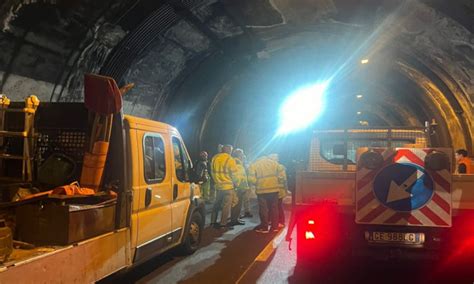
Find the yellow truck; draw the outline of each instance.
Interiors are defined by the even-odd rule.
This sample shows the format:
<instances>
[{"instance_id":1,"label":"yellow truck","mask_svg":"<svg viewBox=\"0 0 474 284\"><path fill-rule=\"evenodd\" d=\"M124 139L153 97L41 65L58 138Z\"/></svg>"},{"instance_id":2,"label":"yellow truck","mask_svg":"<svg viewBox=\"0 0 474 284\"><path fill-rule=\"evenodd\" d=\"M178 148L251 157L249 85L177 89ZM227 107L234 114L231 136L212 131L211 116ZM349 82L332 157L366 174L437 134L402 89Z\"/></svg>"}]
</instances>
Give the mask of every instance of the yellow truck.
<instances>
[{"instance_id":1,"label":"yellow truck","mask_svg":"<svg viewBox=\"0 0 474 284\"><path fill-rule=\"evenodd\" d=\"M97 202L91 199L103 198L100 194L95 197L51 197L12 202L3 194L3 211L8 211L16 217L12 231L16 240L35 244L34 248L17 247L0 266L0 283L91 283L118 271L144 261L163 252L179 246L184 252L191 253L198 249L205 220L205 212L199 189L191 180L191 160L178 130L167 124L117 113L114 117L108 154L102 184L116 193L116 199ZM78 180L90 126L88 111L82 103L44 103L39 106L35 114L34 135L28 138L35 141L34 166L33 184L37 184L39 179L45 183L64 171L66 165L73 165L68 181ZM2 181L2 190L18 190L18 184L10 181L15 172L22 178L22 165L13 159L1 159L2 176L10 176L8 181ZM22 129L21 117L14 118L18 112L5 112L2 134L14 133L13 129ZM2 143L8 146L10 151L23 152L24 146L3 138ZM54 156L53 167L40 171Z\"/></svg>"},{"instance_id":2,"label":"yellow truck","mask_svg":"<svg viewBox=\"0 0 474 284\"><path fill-rule=\"evenodd\" d=\"M474 240L474 175L454 175L454 161L452 149L429 147L429 136L424 129L414 129L402 128L394 129L380 128L364 129L326 130L314 131L310 148L308 168L297 173L293 212L291 218L288 240L292 230L296 226L297 256L302 265L310 264L314 266L345 256L356 256L380 259L421 258L439 258L446 254L463 252L465 256L474 255L474 250L468 251L465 247Z\"/></svg>"}]
</instances>

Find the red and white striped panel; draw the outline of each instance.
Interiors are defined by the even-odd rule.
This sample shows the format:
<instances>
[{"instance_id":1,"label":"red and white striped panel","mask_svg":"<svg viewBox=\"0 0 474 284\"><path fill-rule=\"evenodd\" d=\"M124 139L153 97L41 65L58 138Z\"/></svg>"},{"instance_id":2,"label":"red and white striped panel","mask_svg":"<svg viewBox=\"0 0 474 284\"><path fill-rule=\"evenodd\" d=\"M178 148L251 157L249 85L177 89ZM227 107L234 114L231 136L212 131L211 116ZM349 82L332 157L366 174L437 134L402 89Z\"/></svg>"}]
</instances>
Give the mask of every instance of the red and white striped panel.
<instances>
[{"instance_id":1,"label":"red and white striped panel","mask_svg":"<svg viewBox=\"0 0 474 284\"><path fill-rule=\"evenodd\" d=\"M451 173L446 169L439 171L432 171L425 169L426 173L430 176L433 182L433 196L422 208L408 212L404 212L396 211L379 202L374 193L374 181L376 176L386 167L394 163L414 164L424 168L424 160L427 154L434 150L444 152L451 159L451 149L442 148L430 149L408 148L398 148L394 151L386 150L381 154L384 158L384 165L378 169L372 170L364 168L358 168L356 175L356 223L363 224L397 225L410 226L445 227L451 227Z\"/></svg>"}]
</instances>

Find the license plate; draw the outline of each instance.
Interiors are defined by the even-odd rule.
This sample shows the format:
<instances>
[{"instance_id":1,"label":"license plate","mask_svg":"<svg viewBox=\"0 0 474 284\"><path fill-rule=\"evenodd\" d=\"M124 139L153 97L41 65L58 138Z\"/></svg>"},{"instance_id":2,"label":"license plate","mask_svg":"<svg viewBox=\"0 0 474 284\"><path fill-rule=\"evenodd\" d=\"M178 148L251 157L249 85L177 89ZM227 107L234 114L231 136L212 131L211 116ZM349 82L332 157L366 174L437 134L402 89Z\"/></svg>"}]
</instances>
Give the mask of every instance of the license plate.
<instances>
[{"instance_id":1,"label":"license plate","mask_svg":"<svg viewBox=\"0 0 474 284\"><path fill-rule=\"evenodd\" d=\"M367 241L375 243L387 243L410 244L422 244L424 241L424 233L414 233L392 232L366 232L365 235Z\"/></svg>"}]
</instances>

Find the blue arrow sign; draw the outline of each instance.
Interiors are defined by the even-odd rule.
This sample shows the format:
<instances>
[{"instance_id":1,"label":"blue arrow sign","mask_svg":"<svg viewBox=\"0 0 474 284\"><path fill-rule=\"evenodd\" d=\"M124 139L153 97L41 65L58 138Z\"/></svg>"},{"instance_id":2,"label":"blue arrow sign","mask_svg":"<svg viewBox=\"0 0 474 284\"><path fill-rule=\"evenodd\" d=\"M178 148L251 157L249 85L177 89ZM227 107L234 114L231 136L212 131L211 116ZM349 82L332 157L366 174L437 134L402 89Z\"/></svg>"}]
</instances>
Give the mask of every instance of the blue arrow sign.
<instances>
[{"instance_id":1,"label":"blue arrow sign","mask_svg":"<svg viewBox=\"0 0 474 284\"><path fill-rule=\"evenodd\" d=\"M373 190L376 197L381 204L396 211L401 211L403 212L415 210L420 208L430 201L433 195L433 182L430 176L426 173L425 169L415 164L401 163L395 163L386 167L379 172L375 178Z\"/></svg>"}]
</instances>

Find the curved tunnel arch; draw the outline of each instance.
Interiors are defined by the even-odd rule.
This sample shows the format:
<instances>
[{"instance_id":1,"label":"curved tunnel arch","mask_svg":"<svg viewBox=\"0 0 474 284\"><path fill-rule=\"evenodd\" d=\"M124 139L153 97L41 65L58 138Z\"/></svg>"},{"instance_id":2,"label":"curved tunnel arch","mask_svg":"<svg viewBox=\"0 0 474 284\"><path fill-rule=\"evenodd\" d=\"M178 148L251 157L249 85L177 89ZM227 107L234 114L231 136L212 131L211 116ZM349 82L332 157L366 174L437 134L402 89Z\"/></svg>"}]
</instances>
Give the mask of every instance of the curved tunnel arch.
<instances>
[{"instance_id":1,"label":"curved tunnel arch","mask_svg":"<svg viewBox=\"0 0 474 284\"><path fill-rule=\"evenodd\" d=\"M368 46L359 47L380 21L381 13L370 14L367 23L343 15L352 9L349 1L335 1L327 12L316 1L307 12L301 1L290 4L276 0L277 10L266 7L268 13L259 19L251 15L235 13L241 4L250 7L266 1L244 1L237 6L226 1L171 1L164 4L153 4L151 10L145 13L142 21L134 26L126 23L117 28L106 17L117 16L123 22L137 13L133 8L142 2L122 1L107 13L104 9L94 15L97 19L90 22L91 38L84 36L81 43L67 53L61 53L57 56L70 55L69 62L76 62L54 73L55 82L51 92L51 100L72 101L81 100L81 72L95 72L101 69L103 73L112 75L120 81L134 81L139 86L126 97L126 111L136 115L162 120L178 125L195 152L200 148L213 149L218 142L253 143L251 138L244 142L238 133L247 134L253 126L261 130L265 122L257 118L259 110L249 99L239 95L244 78L252 75L259 64L273 60L278 54L290 49L313 51L321 47L327 54L339 52L331 57L337 65L343 64L349 57L355 66L360 56L370 55L371 65L388 59L389 67L409 79L416 86L404 86L417 96L414 100L405 102L395 97L404 87L396 89L393 83L381 82L375 84L388 100L374 108L380 122L386 108L394 109L394 118L384 120L388 124L400 123L414 125L435 117L439 123L439 137L434 140L437 145L473 148L472 139L474 135L473 124L472 61L463 60L459 52L464 50L466 59L474 48L469 44L473 31L462 27L466 22L453 20L428 1L415 2L414 15L419 16L415 22L400 23L380 35L380 40L390 47L374 43L375 49ZM224 111L216 115L216 111L222 106L231 104L240 99L249 104L240 125L224 133L216 125L216 121L228 121L235 124L240 122ZM390 9L382 5L375 10L389 13ZM388 58L380 58L386 51L389 55L393 50L397 51ZM18 70L4 70L0 57L0 69L14 74ZM14 79L6 78L7 85L12 87ZM3 90L15 92L15 88L2 86ZM276 101L281 100L284 92L279 92ZM353 67L348 73L361 71ZM274 126L276 118L267 122ZM91 3L79 1L85 7ZM412 110L415 106L420 108L419 112ZM257 100L265 103L265 97ZM37 81L45 80L31 76ZM446 34L445 40L438 38ZM318 13L309 15L310 10ZM431 43L435 46L426 50ZM115 37L107 38L113 32ZM283 77L274 76L281 81Z\"/></svg>"}]
</instances>

